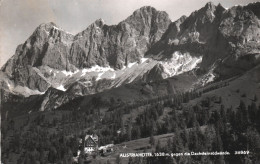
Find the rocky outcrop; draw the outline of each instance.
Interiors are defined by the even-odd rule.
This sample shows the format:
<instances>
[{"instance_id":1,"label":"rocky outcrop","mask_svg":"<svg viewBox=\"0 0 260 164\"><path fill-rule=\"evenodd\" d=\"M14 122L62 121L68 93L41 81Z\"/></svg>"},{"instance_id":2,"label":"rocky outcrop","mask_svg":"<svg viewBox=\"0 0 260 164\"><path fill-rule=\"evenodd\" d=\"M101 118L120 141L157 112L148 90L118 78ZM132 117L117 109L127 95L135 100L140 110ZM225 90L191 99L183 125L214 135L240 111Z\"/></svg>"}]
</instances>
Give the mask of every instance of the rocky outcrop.
<instances>
[{"instance_id":1,"label":"rocky outcrop","mask_svg":"<svg viewBox=\"0 0 260 164\"><path fill-rule=\"evenodd\" d=\"M42 24L36 29L32 35L24 44L19 46L14 56L3 66L2 71L6 73L10 78L14 80L15 84L20 85L27 86L31 89L37 89L41 91L48 89L47 81L43 78L37 77L30 77L32 72L30 71L32 67L48 66L48 67L59 70L74 71L78 69L88 68L92 66L97 65L106 67L109 66L116 69L120 69L129 63L138 61L151 46L160 39L163 34L167 29L171 21L166 13L148 6L136 10L130 17L116 25L110 26L106 25L102 19L97 20L86 29L75 36L66 32L53 23Z\"/></svg>"},{"instance_id":2,"label":"rocky outcrop","mask_svg":"<svg viewBox=\"0 0 260 164\"><path fill-rule=\"evenodd\" d=\"M260 6L259 3L253 3L246 6L235 6L227 10L223 8L220 4L216 6L212 3L207 3L204 7L199 10L194 12L188 17L182 17L178 20L170 24L169 28L158 43L146 53L148 55L156 55L158 54L168 56L177 51L188 52L192 55L199 55L203 56L201 66L200 68L206 71L214 64L219 64L215 67L221 67L218 72L221 75L228 75L224 67L235 68L229 71L231 77L236 73L241 72L241 70L248 70L258 63L256 59L255 55L259 54L259 42L260 36L259 32L260 28L259 16L259 10ZM242 57L248 55L252 57ZM251 67L244 66L247 65L251 65ZM244 60L249 59L251 60Z\"/></svg>"},{"instance_id":3,"label":"rocky outcrop","mask_svg":"<svg viewBox=\"0 0 260 164\"><path fill-rule=\"evenodd\" d=\"M146 82L150 82L159 81L164 79L168 76L167 75L165 72L164 67L160 64L159 63L155 65L151 70L147 71L148 72L144 74L142 78L142 81Z\"/></svg>"},{"instance_id":4,"label":"rocky outcrop","mask_svg":"<svg viewBox=\"0 0 260 164\"><path fill-rule=\"evenodd\" d=\"M83 31L74 36L66 32L53 23L42 24L35 30L31 37L28 38L24 44L19 45L14 56L3 66L1 70L4 75L0 79L1 88L9 89L16 88L16 90L29 91L32 93L42 94L41 110L50 109L54 109L78 96L82 96L102 92L107 89L115 88L129 83L148 82L153 82L190 71L196 68L197 72L205 73L210 72L215 77L226 78L243 73L260 63L259 58L260 50L259 46L260 42L260 28L259 13L260 3L253 3L246 6L235 6L229 9L224 9L220 4L216 6L212 3L207 3L204 7L187 17L183 16L175 22L171 22L166 12L159 11L149 6L138 9L130 16L118 24L110 26L106 25L102 19L97 20ZM8 78L8 80L2 80L3 77ZM156 93L156 90L151 91ZM216 72L218 76L214 75Z\"/></svg>"},{"instance_id":5,"label":"rocky outcrop","mask_svg":"<svg viewBox=\"0 0 260 164\"><path fill-rule=\"evenodd\" d=\"M71 67L67 61L67 56L69 52L69 47L73 40L73 35L67 33L62 30L53 23L49 23L40 25L34 32L31 37L29 37L23 45L18 46L15 55L2 67L2 71L5 72L10 79L13 80L16 85L26 86L31 89L34 90L44 91L50 86L46 80L46 79L33 69L35 67L44 66L42 65L51 67L55 69L67 69Z\"/></svg>"},{"instance_id":6,"label":"rocky outcrop","mask_svg":"<svg viewBox=\"0 0 260 164\"><path fill-rule=\"evenodd\" d=\"M121 69L125 65L132 62L138 61L151 46L160 39L163 34L167 29L171 21L166 13L147 6L135 11L132 15L125 20L121 22L115 26L109 26L105 25L104 21L100 19L95 22L82 32L76 35L75 40L72 46L71 51L69 58L70 63L74 65L79 68L89 67L95 65L106 66L110 65L112 67L116 69Z\"/></svg>"}]
</instances>

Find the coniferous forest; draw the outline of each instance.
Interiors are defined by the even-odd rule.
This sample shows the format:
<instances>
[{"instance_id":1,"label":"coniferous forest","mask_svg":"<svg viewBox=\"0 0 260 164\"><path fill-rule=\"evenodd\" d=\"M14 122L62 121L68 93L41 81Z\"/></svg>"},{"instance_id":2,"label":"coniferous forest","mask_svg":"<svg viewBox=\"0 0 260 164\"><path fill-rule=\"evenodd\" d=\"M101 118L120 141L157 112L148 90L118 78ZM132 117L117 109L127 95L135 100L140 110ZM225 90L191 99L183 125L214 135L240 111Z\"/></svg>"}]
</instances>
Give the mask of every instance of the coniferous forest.
<instances>
[{"instance_id":1,"label":"coniferous forest","mask_svg":"<svg viewBox=\"0 0 260 164\"><path fill-rule=\"evenodd\" d=\"M16 162L21 164L50 163L73 163L72 159L80 148L78 143L80 138L84 137L85 133L95 133L100 137L99 144L104 145L112 143L117 144L143 138L148 138L149 144L141 150L144 152L149 151L156 153L172 153L176 154L186 152L223 152L227 151L231 155L221 156L181 156L167 157L163 156L142 158L130 158L128 163L222 163L226 162L231 163L254 163L258 160L259 156L258 152L260 147L260 108L256 105L257 97L253 98L248 106L241 100L238 107L225 107L222 103L221 97L202 97L200 92L192 91L176 95L169 95L155 98L130 105L122 104L120 100L110 99L110 102L103 102L100 97L93 97L93 108L76 111L68 111L61 107L58 111L47 112L25 117L21 123L15 125L14 120L8 120L8 126L2 126L2 139L11 141L7 144L3 143L2 151L6 153L2 154L3 159L7 159L10 154L20 154ZM111 104L108 112L103 113L99 110L91 110L101 108L102 104ZM174 134L167 138L166 142L162 142L155 137L164 134ZM194 105L190 105L190 102L199 99ZM239 151L245 151L243 155L238 155Z\"/></svg>"},{"instance_id":2,"label":"coniferous forest","mask_svg":"<svg viewBox=\"0 0 260 164\"><path fill-rule=\"evenodd\" d=\"M0 46L1 59L0 80L1 150L0 164L9 164L155 164L260 164L260 1L246 4L246 0L240 5L234 0L217 4L211 2L182 0L182 3L170 0L159 2L150 0L134 3L130 0L126 1L116 0L110 3L102 1L39 1L22 3L17 1L0 1L0 7L7 5L0 12L0 17L6 18L0 24L1 37L5 38ZM2 50L15 47L4 43L14 44L17 38L16 34L26 37L23 43L17 46L13 56L2 56ZM57 15L57 22L77 33L72 34L53 22L45 23L56 19ZM99 16L109 18L108 24L102 19L92 20ZM160 9L167 9L167 12L158 10L149 5L153 4ZM51 11L46 19L41 19L45 16L45 10ZM177 10L186 15L177 18L178 14ZM5 64L1 60L10 57ZM175 20L170 20L173 15ZM144 4L148 5L137 8Z\"/></svg>"}]
</instances>

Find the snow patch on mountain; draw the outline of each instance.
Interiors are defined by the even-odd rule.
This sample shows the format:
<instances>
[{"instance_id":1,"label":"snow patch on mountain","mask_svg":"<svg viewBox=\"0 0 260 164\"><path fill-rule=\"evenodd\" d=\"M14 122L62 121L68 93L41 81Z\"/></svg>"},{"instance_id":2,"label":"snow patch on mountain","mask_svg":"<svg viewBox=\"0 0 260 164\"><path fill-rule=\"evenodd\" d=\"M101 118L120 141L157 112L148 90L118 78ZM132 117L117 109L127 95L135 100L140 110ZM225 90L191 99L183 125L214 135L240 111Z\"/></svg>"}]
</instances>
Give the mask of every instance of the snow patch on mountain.
<instances>
[{"instance_id":1,"label":"snow patch on mountain","mask_svg":"<svg viewBox=\"0 0 260 164\"><path fill-rule=\"evenodd\" d=\"M68 86L80 80L85 82L82 83L86 86L92 86L93 78L96 82L102 79L112 80L111 87L117 87L121 85L137 81L148 71L152 69L156 64L161 64L166 75L164 78L172 77L172 76L180 74L191 70L197 67L197 65L202 61L202 57L198 56L194 56L187 52L183 53L177 51L172 54L171 58L164 57L163 54L159 54L156 59L149 57L144 57L140 58L139 62L137 61L128 64L121 69L115 70L109 66L103 66L96 65L89 68L80 69L72 70L58 70L48 67L42 67L38 69L35 68L38 74L51 84L55 88L62 91L66 92L65 83L67 87ZM38 91L29 91L30 95L35 94L45 94ZM10 87L12 85L8 84L6 85Z\"/></svg>"},{"instance_id":2,"label":"snow patch on mountain","mask_svg":"<svg viewBox=\"0 0 260 164\"><path fill-rule=\"evenodd\" d=\"M25 86L15 85L17 86L15 86L7 81L5 81L10 92L14 93L15 94L21 94L25 96L25 97L29 97L31 95L40 95L45 94L45 92L41 92L38 90L33 90Z\"/></svg>"},{"instance_id":3,"label":"snow patch on mountain","mask_svg":"<svg viewBox=\"0 0 260 164\"><path fill-rule=\"evenodd\" d=\"M11 88L11 86L8 81L6 82L9 89Z\"/></svg>"},{"instance_id":4,"label":"snow patch on mountain","mask_svg":"<svg viewBox=\"0 0 260 164\"><path fill-rule=\"evenodd\" d=\"M214 63L211 67L209 71L207 71L209 72L205 74L200 81L201 81L202 85L203 86L210 82L213 82L214 81L216 76L215 77L214 70L216 67L216 63Z\"/></svg>"},{"instance_id":5,"label":"snow patch on mountain","mask_svg":"<svg viewBox=\"0 0 260 164\"><path fill-rule=\"evenodd\" d=\"M45 31L48 36L50 33L49 31L43 30Z\"/></svg>"},{"instance_id":6,"label":"snow patch on mountain","mask_svg":"<svg viewBox=\"0 0 260 164\"><path fill-rule=\"evenodd\" d=\"M197 66L200 62L201 64L202 58L201 56L197 57L195 56L191 56L190 53L187 52L182 54L181 52L177 51L173 53L170 59L166 59L162 61L159 62L164 68L165 73L167 73L169 77L183 73L191 70L197 67Z\"/></svg>"},{"instance_id":7,"label":"snow patch on mountain","mask_svg":"<svg viewBox=\"0 0 260 164\"><path fill-rule=\"evenodd\" d=\"M66 76L72 76L74 74L78 73L80 71L78 70L74 72L63 70L64 71L60 71Z\"/></svg>"},{"instance_id":8,"label":"snow patch on mountain","mask_svg":"<svg viewBox=\"0 0 260 164\"><path fill-rule=\"evenodd\" d=\"M207 83L214 81L215 75L213 73L209 73L208 76L208 78L206 82Z\"/></svg>"},{"instance_id":9,"label":"snow patch on mountain","mask_svg":"<svg viewBox=\"0 0 260 164\"><path fill-rule=\"evenodd\" d=\"M101 72L112 71L116 71L114 69L109 66L107 67L103 67L96 65L90 68L83 68L85 69L81 70L82 74L81 76L85 76L87 74L85 73L94 72Z\"/></svg>"},{"instance_id":10,"label":"snow patch on mountain","mask_svg":"<svg viewBox=\"0 0 260 164\"><path fill-rule=\"evenodd\" d=\"M61 85L56 88L57 89L62 91L66 91L66 90L63 85Z\"/></svg>"},{"instance_id":11,"label":"snow patch on mountain","mask_svg":"<svg viewBox=\"0 0 260 164\"><path fill-rule=\"evenodd\" d=\"M149 59L147 58L141 58L141 63L143 63Z\"/></svg>"},{"instance_id":12,"label":"snow patch on mountain","mask_svg":"<svg viewBox=\"0 0 260 164\"><path fill-rule=\"evenodd\" d=\"M112 77L111 75L111 79L115 79L116 77L116 73L113 73Z\"/></svg>"},{"instance_id":13,"label":"snow patch on mountain","mask_svg":"<svg viewBox=\"0 0 260 164\"><path fill-rule=\"evenodd\" d=\"M62 30L62 29L55 26L52 27L57 30Z\"/></svg>"},{"instance_id":14,"label":"snow patch on mountain","mask_svg":"<svg viewBox=\"0 0 260 164\"><path fill-rule=\"evenodd\" d=\"M215 16L213 12L211 10L211 15L214 19L215 17Z\"/></svg>"},{"instance_id":15,"label":"snow patch on mountain","mask_svg":"<svg viewBox=\"0 0 260 164\"><path fill-rule=\"evenodd\" d=\"M134 63L130 63L126 66L129 68L133 67L136 63L137 65L137 62L132 62Z\"/></svg>"},{"instance_id":16,"label":"snow patch on mountain","mask_svg":"<svg viewBox=\"0 0 260 164\"><path fill-rule=\"evenodd\" d=\"M66 31L63 29L59 27L55 26L53 26L54 29L60 31L62 31L68 34L73 35L73 34L67 31Z\"/></svg>"},{"instance_id":17,"label":"snow patch on mountain","mask_svg":"<svg viewBox=\"0 0 260 164\"><path fill-rule=\"evenodd\" d=\"M105 73L103 72L99 73L98 74L96 80L97 81L101 79L101 76Z\"/></svg>"},{"instance_id":18,"label":"snow patch on mountain","mask_svg":"<svg viewBox=\"0 0 260 164\"><path fill-rule=\"evenodd\" d=\"M101 67L97 65L94 66L88 69L83 69L83 72L101 72L110 71L114 71L114 69L109 66L107 67Z\"/></svg>"}]
</instances>

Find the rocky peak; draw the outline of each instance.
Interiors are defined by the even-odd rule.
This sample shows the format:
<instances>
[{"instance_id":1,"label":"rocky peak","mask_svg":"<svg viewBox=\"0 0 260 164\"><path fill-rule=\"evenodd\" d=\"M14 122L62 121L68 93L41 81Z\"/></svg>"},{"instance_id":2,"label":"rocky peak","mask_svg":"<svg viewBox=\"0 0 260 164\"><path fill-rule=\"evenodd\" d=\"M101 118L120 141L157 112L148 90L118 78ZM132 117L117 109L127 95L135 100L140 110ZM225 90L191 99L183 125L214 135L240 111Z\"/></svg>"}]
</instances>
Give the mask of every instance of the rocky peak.
<instances>
[{"instance_id":1,"label":"rocky peak","mask_svg":"<svg viewBox=\"0 0 260 164\"><path fill-rule=\"evenodd\" d=\"M180 26L187 18L188 17L184 15L182 16L177 20L176 21L171 23L169 26L169 27L165 33L162 37L163 40L167 39L165 40L170 44L172 43L169 43L174 41L172 39L176 38L177 35L180 31Z\"/></svg>"},{"instance_id":2,"label":"rocky peak","mask_svg":"<svg viewBox=\"0 0 260 164\"><path fill-rule=\"evenodd\" d=\"M132 15L127 18L124 22L126 22L133 26L135 26L139 24L144 25L150 26L154 24L151 23L159 23L164 21L165 23L170 22L171 22L169 17L167 13L163 11L159 11L154 8L150 6L145 6L135 11L134 12Z\"/></svg>"},{"instance_id":3,"label":"rocky peak","mask_svg":"<svg viewBox=\"0 0 260 164\"><path fill-rule=\"evenodd\" d=\"M180 29L178 35L179 39L178 37L180 43L194 42L198 42L205 43L215 32L214 23L215 21L220 19L222 12L218 12L218 7L213 4L214 3L209 2L202 8L198 10L193 12L182 24L181 22Z\"/></svg>"},{"instance_id":4,"label":"rocky peak","mask_svg":"<svg viewBox=\"0 0 260 164\"><path fill-rule=\"evenodd\" d=\"M59 28L54 22L51 22L47 23L43 23L38 26L38 29L44 29L49 31L51 28L55 27Z\"/></svg>"},{"instance_id":5,"label":"rocky peak","mask_svg":"<svg viewBox=\"0 0 260 164\"><path fill-rule=\"evenodd\" d=\"M215 7L217 8L224 9L225 11L225 9L222 5L221 3L217 3L219 4Z\"/></svg>"},{"instance_id":6,"label":"rocky peak","mask_svg":"<svg viewBox=\"0 0 260 164\"><path fill-rule=\"evenodd\" d=\"M260 7L260 3L254 3L246 6L236 6L232 7L223 14L223 17L220 26L220 30L225 37L229 38L231 43L233 43L232 47L236 47L236 46L240 47L239 44L242 44L244 47L246 43L248 43L253 44L247 41L249 41L258 43L259 37L259 20L257 15Z\"/></svg>"},{"instance_id":7,"label":"rocky peak","mask_svg":"<svg viewBox=\"0 0 260 164\"><path fill-rule=\"evenodd\" d=\"M82 40L86 39L85 37L95 33L100 33L100 29L102 29L105 24L104 20L101 18L99 19L98 19L91 24L84 30L76 35L75 38L76 40L81 39L79 40L84 39Z\"/></svg>"},{"instance_id":8,"label":"rocky peak","mask_svg":"<svg viewBox=\"0 0 260 164\"><path fill-rule=\"evenodd\" d=\"M43 44L45 44L45 42L51 42L55 43L63 41L66 42L69 40L71 41L72 40L74 36L71 34L65 31L53 22L48 22L50 23L44 23L38 26L30 38L26 41L28 45L28 42L32 43L36 41L37 42L42 45Z\"/></svg>"},{"instance_id":9,"label":"rocky peak","mask_svg":"<svg viewBox=\"0 0 260 164\"><path fill-rule=\"evenodd\" d=\"M184 25L183 23L184 28L188 28L186 27L196 25L200 24L203 24L209 21L210 22L214 21L215 16L214 12L215 14L216 6L211 2L208 3L202 8L196 11L192 12L190 16L185 20Z\"/></svg>"},{"instance_id":10,"label":"rocky peak","mask_svg":"<svg viewBox=\"0 0 260 164\"><path fill-rule=\"evenodd\" d=\"M57 30L62 32L66 32L64 30L53 22L48 22L50 23L44 23L39 25L36 29L34 33L38 33L38 34L42 32L44 32L48 34L51 34L49 33L53 31L51 30Z\"/></svg>"},{"instance_id":11,"label":"rocky peak","mask_svg":"<svg viewBox=\"0 0 260 164\"><path fill-rule=\"evenodd\" d=\"M174 22L179 23L185 22L183 21L188 18L187 17L187 16L184 15L182 16L177 20Z\"/></svg>"},{"instance_id":12,"label":"rocky peak","mask_svg":"<svg viewBox=\"0 0 260 164\"><path fill-rule=\"evenodd\" d=\"M151 47L154 43L160 40L162 35L163 35L168 28L171 21L167 13L163 11L159 11L154 8L150 6L145 6L135 11L134 12L134 13L121 23L125 23L129 25L130 29L134 31L135 35L142 37L138 40L142 39L147 40L148 44L144 45L141 47L148 46L147 48ZM143 49L142 53L148 49L139 48Z\"/></svg>"},{"instance_id":13,"label":"rocky peak","mask_svg":"<svg viewBox=\"0 0 260 164\"><path fill-rule=\"evenodd\" d=\"M101 18L99 19L97 19L94 23L96 26L101 28L105 25L105 21Z\"/></svg>"},{"instance_id":14,"label":"rocky peak","mask_svg":"<svg viewBox=\"0 0 260 164\"><path fill-rule=\"evenodd\" d=\"M214 21L215 16L216 18L215 14L217 6L215 6L212 2L208 2L203 8L199 10L199 16L203 18L205 18L211 22Z\"/></svg>"},{"instance_id":15,"label":"rocky peak","mask_svg":"<svg viewBox=\"0 0 260 164\"><path fill-rule=\"evenodd\" d=\"M146 55L162 53L168 54L185 49L191 53L204 55L205 51L209 57L203 57L203 63L209 63L205 67L216 61L215 58L219 58L218 54L224 54L229 51L229 41L240 39L242 42L253 41L257 40L258 24L251 26L254 28L248 28L247 24L252 20L247 14L251 15L253 7L248 8L249 12L239 17L249 21L241 22L246 25L241 26L239 21L228 12L236 13L244 7L238 7L225 11L221 5L216 6L212 3L207 3L204 7L199 10L194 12L188 17L183 16L178 20L172 23L167 13L163 11L159 11L152 7L148 6L143 7L137 10L129 17L117 25L110 26L106 25L102 19L98 19L84 30L75 36L68 34L53 22L42 24L36 29L34 33L23 45L18 48L15 56L5 65L3 70L13 79L15 84L20 84L34 90L45 91L49 85L48 80L41 72L40 67L46 67L61 71L70 71L88 68L95 66L105 67L109 66L114 69L120 69L127 65L138 61ZM216 52L209 52L207 47L214 47L209 49ZM240 26L246 29L240 31ZM257 13L256 8L253 12ZM247 36L241 39L241 36ZM251 33L250 29L254 29ZM226 15L227 19L223 16Z\"/></svg>"},{"instance_id":16,"label":"rocky peak","mask_svg":"<svg viewBox=\"0 0 260 164\"><path fill-rule=\"evenodd\" d=\"M258 18L259 20L260 18L260 9L259 11L260 6L260 2L253 2L255 3L251 3L244 7L244 9L249 10L251 10Z\"/></svg>"},{"instance_id":17,"label":"rocky peak","mask_svg":"<svg viewBox=\"0 0 260 164\"><path fill-rule=\"evenodd\" d=\"M157 64L150 70L145 73L142 78L142 81L149 82L151 82L164 79L168 76L167 75L165 72L164 68L162 64L159 63Z\"/></svg>"},{"instance_id":18,"label":"rocky peak","mask_svg":"<svg viewBox=\"0 0 260 164\"><path fill-rule=\"evenodd\" d=\"M209 2L205 5L204 9L214 11L216 7L213 2Z\"/></svg>"},{"instance_id":19,"label":"rocky peak","mask_svg":"<svg viewBox=\"0 0 260 164\"><path fill-rule=\"evenodd\" d=\"M153 7L149 6L143 6L145 7L141 7L141 8L134 11L133 15L135 15L135 16L141 13L144 14L151 14L155 12L159 12Z\"/></svg>"},{"instance_id":20,"label":"rocky peak","mask_svg":"<svg viewBox=\"0 0 260 164\"><path fill-rule=\"evenodd\" d=\"M216 12L217 14L222 13L226 10L220 3L216 6Z\"/></svg>"}]
</instances>

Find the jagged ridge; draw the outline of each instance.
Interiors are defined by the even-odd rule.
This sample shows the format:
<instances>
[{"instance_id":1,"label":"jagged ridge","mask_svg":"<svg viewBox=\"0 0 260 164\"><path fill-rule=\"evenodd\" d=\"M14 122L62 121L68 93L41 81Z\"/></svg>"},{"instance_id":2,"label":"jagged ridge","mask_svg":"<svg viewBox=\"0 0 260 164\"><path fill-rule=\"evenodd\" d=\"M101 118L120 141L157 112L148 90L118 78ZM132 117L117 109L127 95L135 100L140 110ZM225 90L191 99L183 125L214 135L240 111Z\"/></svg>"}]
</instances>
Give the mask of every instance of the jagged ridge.
<instances>
[{"instance_id":1,"label":"jagged ridge","mask_svg":"<svg viewBox=\"0 0 260 164\"><path fill-rule=\"evenodd\" d=\"M159 11L149 6L144 7L137 10L125 20L116 25L110 26L106 25L102 19L97 20L86 29L74 36L66 32L53 23L43 24L38 27L30 38L22 45L18 46L16 53L3 67L2 70L13 83L15 85L19 85L27 87L33 90L38 90L43 93L51 86L65 91L72 92L76 90L79 95L83 95L96 93L112 87L117 87L126 83L141 81L154 81L175 75L196 68L207 74L209 70L213 77L227 78L238 74L248 70L259 63L259 59L256 54L259 54L259 23L258 14L259 3L251 4L244 6L236 6L226 10L220 4L216 6L212 3L207 3L204 7L199 10L194 12L188 17L184 16L176 21L171 23L167 13ZM184 60L178 60L179 54L175 60L181 63L171 62L173 56L176 52L182 55L189 54ZM179 66L179 64L192 65L187 69ZM104 71L99 72L95 70L91 72L92 68L102 69ZM96 82L103 77L108 77L108 80ZM193 65L199 63L203 59L201 65ZM134 65L134 68L124 69ZM170 70L174 70L174 72L166 73ZM198 62L189 62L190 59ZM178 66L181 70L174 69ZM143 59L149 61L143 63ZM172 63L173 68L169 68ZM143 58L145 54L147 58Z\"/></svg>"}]
</instances>

